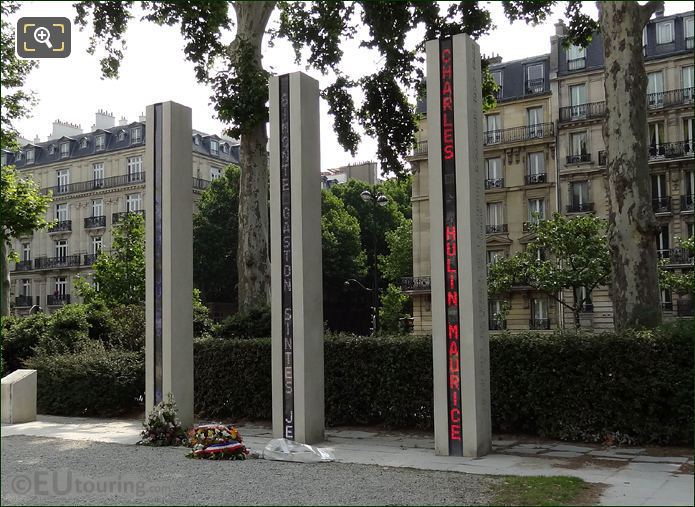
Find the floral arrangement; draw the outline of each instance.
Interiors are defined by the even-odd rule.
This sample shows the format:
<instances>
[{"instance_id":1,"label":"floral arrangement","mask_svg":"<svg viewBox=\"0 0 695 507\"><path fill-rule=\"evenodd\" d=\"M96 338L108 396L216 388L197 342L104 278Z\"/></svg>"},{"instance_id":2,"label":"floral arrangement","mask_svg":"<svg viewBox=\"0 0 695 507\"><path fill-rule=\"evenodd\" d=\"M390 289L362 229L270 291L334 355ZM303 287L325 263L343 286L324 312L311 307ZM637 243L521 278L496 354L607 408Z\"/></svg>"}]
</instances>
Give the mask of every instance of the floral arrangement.
<instances>
[{"instance_id":1,"label":"floral arrangement","mask_svg":"<svg viewBox=\"0 0 695 507\"><path fill-rule=\"evenodd\" d=\"M178 446L187 444L186 432L178 418L178 410L172 394L169 393L167 400L161 402L154 407L143 424L144 428L141 434L141 439L137 445L162 446Z\"/></svg>"},{"instance_id":2,"label":"floral arrangement","mask_svg":"<svg viewBox=\"0 0 695 507\"><path fill-rule=\"evenodd\" d=\"M249 450L245 447L238 429L230 425L218 424L196 425L188 432L188 443L193 449L187 456L191 458L204 459L227 460L245 460L249 454Z\"/></svg>"}]
</instances>

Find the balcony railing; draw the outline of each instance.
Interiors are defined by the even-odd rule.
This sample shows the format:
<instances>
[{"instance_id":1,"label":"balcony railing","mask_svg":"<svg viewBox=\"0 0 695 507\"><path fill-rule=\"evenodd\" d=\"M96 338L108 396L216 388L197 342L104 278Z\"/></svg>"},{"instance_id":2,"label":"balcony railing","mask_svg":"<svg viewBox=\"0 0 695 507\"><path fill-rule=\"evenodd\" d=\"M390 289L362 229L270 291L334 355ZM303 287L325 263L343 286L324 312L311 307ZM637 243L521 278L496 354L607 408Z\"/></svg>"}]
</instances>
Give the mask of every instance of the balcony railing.
<instances>
[{"instance_id":1,"label":"balcony railing","mask_svg":"<svg viewBox=\"0 0 695 507\"><path fill-rule=\"evenodd\" d=\"M203 190L207 189L210 185L212 181L199 178L193 177L193 187L194 189Z\"/></svg>"},{"instance_id":2,"label":"balcony railing","mask_svg":"<svg viewBox=\"0 0 695 507\"><path fill-rule=\"evenodd\" d=\"M32 261L30 260L23 260L23 261L16 262L14 271L28 271L32 269Z\"/></svg>"},{"instance_id":3,"label":"balcony railing","mask_svg":"<svg viewBox=\"0 0 695 507\"><path fill-rule=\"evenodd\" d=\"M429 292L431 289L431 278L428 276L424 276L422 277L405 277L401 279L401 290L404 292Z\"/></svg>"},{"instance_id":4,"label":"balcony railing","mask_svg":"<svg viewBox=\"0 0 695 507\"><path fill-rule=\"evenodd\" d=\"M413 148L411 155L414 156L423 156L428 154L428 142L426 141L418 141Z\"/></svg>"},{"instance_id":5,"label":"balcony railing","mask_svg":"<svg viewBox=\"0 0 695 507\"><path fill-rule=\"evenodd\" d=\"M566 160L566 164L573 164L586 163L591 162L591 153L582 153L580 154L575 154L567 155Z\"/></svg>"},{"instance_id":6,"label":"balcony railing","mask_svg":"<svg viewBox=\"0 0 695 507\"><path fill-rule=\"evenodd\" d=\"M679 299L677 302L677 317L693 317L693 306L692 299Z\"/></svg>"},{"instance_id":7,"label":"balcony railing","mask_svg":"<svg viewBox=\"0 0 695 507\"><path fill-rule=\"evenodd\" d=\"M670 196L662 196L660 197L652 198L652 205L654 213L669 213L671 210L671 200Z\"/></svg>"},{"instance_id":8,"label":"balcony railing","mask_svg":"<svg viewBox=\"0 0 695 507\"><path fill-rule=\"evenodd\" d=\"M534 330L550 330L550 320L546 318L545 319L537 318L533 318L529 320L529 329Z\"/></svg>"},{"instance_id":9,"label":"balcony railing","mask_svg":"<svg viewBox=\"0 0 695 507\"><path fill-rule=\"evenodd\" d=\"M536 79L530 79L526 81L526 94L534 94L543 93L545 90L545 78L538 78Z\"/></svg>"},{"instance_id":10,"label":"balcony railing","mask_svg":"<svg viewBox=\"0 0 695 507\"><path fill-rule=\"evenodd\" d=\"M135 173L91 180L73 183L44 188L41 190L44 195L50 191L55 195L60 195L117 187L137 183L141 183L145 181L145 172Z\"/></svg>"},{"instance_id":11,"label":"balcony railing","mask_svg":"<svg viewBox=\"0 0 695 507\"><path fill-rule=\"evenodd\" d=\"M550 123L543 123L525 126L521 126L504 129L490 130L484 132L484 145L519 142L528 140L554 136L554 125L551 121Z\"/></svg>"},{"instance_id":12,"label":"balcony railing","mask_svg":"<svg viewBox=\"0 0 695 507\"><path fill-rule=\"evenodd\" d=\"M693 203L693 194L687 194L681 196L681 211L693 211L694 208Z\"/></svg>"},{"instance_id":13,"label":"balcony railing","mask_svg":"<svg viewBox=\"0 0 695 507\"><path fill-rule=\"evenodd\" d=\"M540 219L534 220L530 220L522 223L522 232L528 232L532 229L531 228L532 225L536 225L541 221L545 220L546 219L542 217Z\"/></svg>"},{"instance_id":14,"label":"balcony railing","mask_svg":"<svg viewBox=\"0 0 695 507\"><path fill-rule=\"evenodd\" d=\"M661 304L662 310L668 311L672 311L673 309L673 305L672 301L662 301Z\"/></svg>"},{"instance_id":15,"label":"balcony railing","mask_svg":"<svg viewBox=\"0 0 695 507\"><path fill-rule=\"evenodd\" d=\"M607 152L604 150L602 150L598 152L598 165L601 166L606 166L607 164Z\"/></svg>"},{"instance_id":16,"label":"balcony railing","mask_svg":"<svg viewBox=\"0 0 695 507\"><path fill-rule=\"evenodd\" d=\"M48 229L48 233L69 232L71 231L71 220L63 220L59 221L54 225Z\"/></svg>"},{"instance_id":17,"label":"balcony railing","mask_svg":"<svg viewBox=\"0 0 695 507\"><path fill-rule=\"evenodd\" d=\"M24 295L20 295L15 297L15 306L20 307L29 307L33 305L32 297L30 296Z\"/></svg>"},{"instance_id":18,"label":"balcony railing","mask_svg":"<svg viewBox=\"0 0 695 507\"><path fill-rule=\"evenodd\" d=\"M527 174L525 177L525 182L527 185L536 184L547 183L547 173L540 173L536 174Z\"/></svg>"},{"instance_id":19,"label":"balcony railing","mask_svg":"<svg viewBox=\"0 0 695 507\"><path fill-rule=\"evenodd\" d=\"M693 265L693 254L689 249L685 248L678 247L676 248L672 248L670 252L669 262L672 264L687 265Z\"/></svg>"},{"instance_id":20,"label":"balcony railing","mask_svg":"<svg viewBox=\"0 0 695 507\"><path fill-rule=\"evenodd\" d=\"M684 141L680 141L668 143L653 144L648 147L648 153L650 161L661 159L668 159L688 157L693 157L693 140L686 140Z\"/></svg>"},{"instance_id":21,"label":"balcony railing","mask_svg":"<svg viewBox=\"0 0 695 507\"><path fill-rule=\"evenodd\" d=\"M559 122L576 121L595 118L602 118L605 114L605 101L601 101L597 102L563 107L560 108Z\"/></svg>"},{"instance_id":22,"label":"balcony railing","mask_svg":"<svg viewBox=\"0 0 695 507\"><path fill-rule=\"evenodd\" d=\"M56 306L70 303L70 294L54 294L52 295L47 295L47 306Z\"/></svg>"},{"instance_id":23,"label":"balcony railing","mask_svg":"<svg viewBox=\"0 0 695 507\"><path fill-rule=\"evenodd\" d=\"M53 269L80 266L80 254L75 255L70 255L54 257L41 257L34 260L34 265L35 269Z\"/></svg>"},{"instance_id":24,"label":"balcony railing","mask_svg":"<svg viewBox=\"0 0 695 507\"><path fill-rule=\"evenodd\" d=\"M503 188L504 186L504 179L502 178L499 178L495 179L486 179L485 182L485 189Z\"/></svg>"},{"instance_id":25,"label":"balcony railing","mask_svg":"<svg viewBox=\"0 0 695 507\"><path fill-rule=\"evenodd\" d=\"M586 58L584 57L580 57L582 58L570 59L568 61L568 70L570 71L582 69L586 67Z\"/></svg>"},{"instance_id":26,"label":"balcony railing","mask_svg":"<svg viewBox=\"0 0 695 507\"><path fill-rule=\"evenodd\" d=\"M84 217L84 228L87 229L93 228L106 227L106 216L100 216Z\"/></svg>"},{"instance_id":27,"label":"balcony railing","mask_svg":"<svg viewBox=\"0 0 695 507\"><path fill-rule=\"evenodd\" d=\"M685 105L691 103L695 94L695 88L693 87L664 91L647 94L647 104L650 109L655 109L665 107L680 105Z\"/></svg>"},{"instance_id":28,"label":"balcony railing","mask_svg":"<svg viewBox=\"0 0 695 507\"><path fill-rule=\"evenodd\" d=\"M495 331L499 331L506 330L507 328L507 324L506 320L500 320L493 319L489 320L489 330Z\"/></svg>"},{"instance_id":29,"label":"balcony railing","mask_svg":"<svg viewBox=\"0 0 695 507\"><path fill-rule=\"evenodd\" d=\"M116 224L120 222L124 217L131 213L140 214L144 216L145 214L145 210L138 210L134 211L118 212L112 214L112 224Z\"/></svg>"},{"instance_id":30,"label":"balcony railing","mask_svg":"<svg viewBox=\"0 0 695 507\"><path fill-rule=\"evenodd\" d=\"M83 265L86 266L91 266L96 260L99 255L99 253L93 253L91 254L84 254L83 261Z\"/></svg>"},{"instance_id":31,"label":"balcony railing","mask_svg":"<svg viewBox=\"0 0 695 507\"><path fill-rule=\"evenodd\" d=\"M508 225L506 224L497 224L495 225L486 225L486 234L505 233L509 232L508 231Z\"/></svg>"},{"instance_id":32,"label":"balcony railing","mask_svg":"<svg viewBox=\"0 0 695 507\"><path fill-rule=\"evenodd\" d=\"M566 206L566 212L571 213L590 212L594 211L594 202L589 202L587 203L571 203Z\"/></svg>"}]
</instances>

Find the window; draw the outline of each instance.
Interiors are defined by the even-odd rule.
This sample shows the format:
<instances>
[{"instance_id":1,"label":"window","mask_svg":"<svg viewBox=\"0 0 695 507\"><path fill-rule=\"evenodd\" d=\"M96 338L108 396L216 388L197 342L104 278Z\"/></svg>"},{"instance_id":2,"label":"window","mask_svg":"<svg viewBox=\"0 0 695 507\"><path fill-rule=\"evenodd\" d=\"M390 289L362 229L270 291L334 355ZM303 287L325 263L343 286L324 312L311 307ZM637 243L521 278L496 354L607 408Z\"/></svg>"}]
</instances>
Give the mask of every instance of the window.
<instances>
[{"instance_id":1,"label":"window","mask_svg":"<svg viewBox=\"0 0 695 507\"><path fill-rule=\"evenodd\" d=\"M56 148L57 147L53 144L51 144L48 149L49 156L55 154Z\"/></svg>"},{"instance_id":2,"label":"window","mask_svg":"<svg viewBox=\"0 0 695 507\"><path fill-rule=\"evenodd\" d=\"M578 132L570 134L570 158L569 163L575 163L584 161L588 161L587 154L588 154L587 143L587 132Z\"/></svg>"},{"instance_id":3,"label":"window","mask_svg":"<svg viewBox=\"0 0 695 507\"><path fill-rule=\"evenodd\" d=\"M532 298L532 311L533 319L536 325L536 329L540 328L541 329L545 328L544 324L546 324L548 317L548 302L546 298L542 297Z\"/></svg>"},{"instance_id":4,"label":"window","mask_svg":"<svg viewBox=\"0 0 695 507\"><path fill-rule=\"evenodd\" d=\"M210 151L212 155L219 155L219 145L218 141L210 139Z\"/></svg>"},{"instance_id":5,"label":"window","mask_svg":"<svg viewBox=\"0 0 695 507\"><path fill-rule=\"evenodd\" d=\"M35 150L32 148L26 150L25 156L26 164L33 164L34 162Z\"/></svg>"},{"instance_id":6,"label":"window","mask_svg":"<svg viewBox=\"0 0 695 507\"><path fill-rule=\"evenodd\" d=\"M586 88L586 84L580 84L569 87L571 108L570 110L571 118L574 119L582 118L586 116L586 105L587 101Z\"/></svg>"},{"instance_id":7,"label":"window","mask_svg":"<svg viewBox=\"0 0 695 507\"><path fill-rule=\"evenodd\" d=\"M651 107L660 107L663 105L664 95L663 72L658 72L647 73L648 81L647 91L648 105Z\"/></svg>"},{"instance_id":8,"label":"window","mask_svg":"<svg viewBox=\"0 0 695 507\"><path fill-rule=\"evenodd\" d=\"M22 260L25 261L30 261L31 259L31 244L29 243L22 243Z\"/></svg>"},{"instance_id":9,"label":"window","mask_svg":"<svg viewBox=\"0 0 695 507\"><path fill-rule=\"evenodd\" d=\"M102 249L102 237L100 236L95 236L93 237L92 238L92 254L98 254Z\"/></svg>"},{"instance_id":10,"label":"window","mask_svg":"<svg viewBox=\"0 0 695 507\"><path fill-rule=\"evenodd\" d=\"M66 277L57 277L55 281L55 288L54 295L57 296L65 296L67 293L66 288L67 290L67 281Z\"/></svg>"},{"instance_id":11,"label":"window","mask_svg":"<svg viewBox=\"0 0 695 507\"><path fill-rule=\"evenodd\" d=\"M67 240L63 239L61 240L57 240L54 242L55 250L55 257L63 259L68 255L68 249Z\"/></svg>"},{"instance_id":12,"label":"window","mask_svg":"<svg viewBox=\"0 0 695 507\"><path fill-rule=\"evenodd\" d=\"M684 183L683 188L685 196L686 195L692 196L694 192L695 188L695 173L693 170L685 171L684 178Z\"/></svg>"},{"instance_id":13,"label":"window","mask_svg":"<svg viewBox=\"0 0 695 507\"><path fill-rule=\"evenodd\" d=\"M95 186L100 186L103 184L104 174L104 163L93 163L93 181L95 184Z\"/></svg>"},{"instance_id":14,"label":"window","mask_svg":"<svg viewBox=\"0 0 695 507\"><path fill-rule=\"evenodd\" d=\"M494 203L487 203L487 226L496 226L500 225L504 223L503 212L503 203L499 202Z\"/></svg>"},{"instance_id":15,"label":"window","mask_svg":"<svg viewBox=\"0 0 695 507\"><path fill-rule=\"evenodd\" d=\"M667 196L668 194L666 186L666 174L660 174L651 176L652 196L653 199L661 198Z\"/></svg>"},{"instance_id":16,"label":"window","mask_svg":"<svg viewBox=\"0 0 695 507\"><path fill-rule=\"evenodd\" d=\"M538 223L539 220L545 219L545 203L543 198L528 199L528 221L534 223Z\"/></svg>"},{"instance_id":17,"label":"window","mask_svg":"<svg viewBox=\"0 0 695 507\"><path fill-rule=\"evenodd\" d=\"M650 123L648 127L649 131L649 158L661 157L665 155L664 138L664 124L660 122L658 123Z\"/></svg>"},{"instance_id":18,"label":"window","mask_svg":"<svg viewBox=\"0 0 695 507\"><path fill-rule=\"evenodd\" d=\"M661 305L663 310L669 311L673 310L672 294L670 289L661 289L660 292Z\"/></svg>"},{"instance_id":19,"label":"window","mask_svg":"<svg viewBox=\"0 0 695 507\"><path fill-rule=\"evenodd\" d=\"M504 252L503 250L488 250L487 253L487 263L488 267L494 264L505 257Z\"/></svg>"},{"instance_id":20,"label":"window","mask_svg":"<svg viewBox=\"0 0 695 507\"><path fill-rule=\"evenodd\" d=\"M84 137L86 138L82 138L80 142L80 148L82 149L86 149L88 146L88 138Z\"/></svg>"},{"instance_id":21,"label":"window","mask_svg":"<svg viewBox=\"0 0 695 507\"><path fill-rule=\"evenodd\" d=\"M667 224L660 227L657 237L657 253L659 258L661 259L670 258L670 246L669 227Z\"/></svg>"},{"instance_id":22,"label":"window","mask_svg":"<svg viewBox=\"0 0 695 507\"><path fill-rule=\"evenodd\" d=\"M104 150L105 148L105 134L100 134L95 137L95 148L97 151Z\"/></svg>"},{"instance_id":23,"label":"window","mask_svg":"<svg viewBox=\"0 0 695 507\"><path fill-rule=\"evenodd\" d=\"M103 216L103 199L96 199L92 200L92 217L96 217Z\"/></svg>"},{"instance_id":24,"label":"window","mask_svg":"<svg viewBox=\"0 0 695 507\"><path fill-rule=\"evenodd\" d=\"M194 144L196 145L200 145L200 137L196 135L193 138Z\"/></svg>"},{"instance_id":25,"label":"window","mask_svg":"<svg viewBox=\"0 0 695 507\"><path fill-rule=\"evenodd\" d=\"M22 152L21 150L16 153L16 160L19 161L22 159Z\"/></svg>"},{"instance_id":26,"label":"window","mask_svg":"<svg viewBox=\"0 0 695 507\"><path fill-rule=\"evenodd\" d=\"M55 217L60 222L68 220L68 204L66 203L58 203L60 204L56 204L56 209L55 207L56 212Z\"/></svg>"},{"instance_id":27,"label":"window","mask_svg":"<svg viewBox=\"0 0 695 507\"><path fill-rule=\"evenodd\" d=\"M575 181L570 184L571 196L573 206L579 211L585 205L590 202L589 196L588 181Z\"/></svg>"},{"instance_id":28,"label":"window","mask_svg":"<svg viewBox=\"0 0 695 507\"><path fill-rule=\"evenodd\" d=\"M221 169L218 167L211 166L210 169L210 179L213 181L221 177Z\"/></svg>"},{"instance_id":29,"label":"window","mask_svg":"<svg viewBox=\"0 0 695 507\"><path fill-rule=\"evenodd\" d=\"M131 142L131 144L133 144L142 142L142 128L140 127L135 127L130 130Z\"/></svg>"},{"instance_id":30,"label":"window","mask_svg":"<svg viewBox=\"0 0 695 507\"><path fill-rule=\"evenodd\" d=\"M544 152L535 152L533 153L529 153L528 158L528 183L541 183L545 182L546 176L544 164L545 160L545 156Z\"/></svg>"},{"instance_id":31,"label":"window","mask_svg":"<svg viewBox=\"0 0 695 507\"><path fill-rule=\"evenodd\" d=\"M500 114L491 114L485 116L486 138L486 144L493 144L501 142L501 135L500 128L501 130Z\"/></svg>"},{"instance_id":32,"label":"window","mask_svg":"<svg viewBox=\"0 0 695 507\"><path fill-rule=\"evenodd\" d=\"M57 193L64 193L68 191L69 179L69 169L62 169L57 171Z\"/></svg>"},{"instance_id":33,"label":"window","mask_svg":"<svg viewBox=\"0 0 695 507\"><path fill-rule=\"evenodd\" d=\"M496 158L485 159L486 175L486 188L503 188L502 163L501 158L498 157Z\"/></svg>"},{"instance_id":34,"label":"window","mask_svg":"<svg viewBox=\"0 0 695 507\"><path fill-rule=\"evenodd\" d=\"M683 120L683 137L685 144L684 148L686 153L691 153L695 150L693 148L693 144L695 129L695 118L687 118Z\"/></svg>"},{"instance_id":35,"label":"window","mask_svg":"<svg viewBox=\"0 0 695 507\"><path fill-rule=\"evenodd\" d=\"M505 315L506 312L502 300L489 300L489 308L490 330L502 330L506 328Z\"/></svg>"},{"instance_id":36,"label":"window","mask_svg":"<svg viewBox=\"0 0 695 507\"><path fill-rule=\"evenodd\" d=\"M141 208L141 196L138 192L137 194L128 194L126 200L126 212L132 212L139 211Z\"/></svg>"},{"instance_id":37,"label":"window","mask_svg":"<svg viewBox=\"0 0 695 507\"><path fill-rule=\"evenodd\" d=\"M695 224L691 223L686 223L686 234L687 238L692 238L695 233Z\"/></svg>"},{"instance_id":38,"label":"window","mask_svg":"<svg viewBox=\"0 0 695 507\"><path fill-rule=\"evenodd\" d=\"M574 292L575 304L580 305L582 312L593 312L593 305L591 297L591 291L588 290L586 286L581 286Z\"/></svg>"},{"instance_id":39,"label":"window","mask_svg":"<svg viewBox=\"0 0 695 507\"><path fill-rule=\"evenodd\" d=\"M127 173L129 182L133 182L142 181L142 156L138 156L134 157L127 157Z\"/></svg>"},{"instance_id":40,"label":"window","mask_svg":"<svg viewBox=\"0 0 695 507\"><path fill-rule=\"evenodd\" d=\"M70 146L69 142L65 142L60 144L60 156L61 158L65 158L69 156Z\"/></svg>"},{"instance_id":41,"label":"window","mask_svg":"<svg viewBox=\"0 0 695 507\"><path fill-rule=\"evenodd\" d=\"M124 141L126 137L126 133L125 130L120 130L118 133L118 141Z\"/></svg>"},{"instance_id":42,"label":"window","mask_svg":"<svg viewBox=\"0 0 695 507\"><path fill-rule=\"evenodd\" d=\"M0 156L1 160L1 162L2 166L7 165L7 154L3 152Z\"/></svg>"},{"instance_id":43,"label":"window","mask_svg":"<svg viewBox=\"0 0 695 507\"><path fill-rule=\"evenodd\" d=\"M498 98L502 96L502 87L503 83L502 79L502 71L500 70L496 70L491 72L493 79L499 88L495 95L497 99Z\"/></svg>"},{"instance_id":44,"label":"window","mask_svg":"<svg viewBox=\"0 0 695 507\"><path fill-rule=\"evenodd\" d=\"M543 137L543 129L541 124L543 123L543 107L533 107L527 109L527 119L529 127L529 137Z\"/></svg>"},{"instance_id":45,"label":"window","mask_svg":"<svg viewBox=\"0 0 695 507\"><path fill-rule=\"evenodd\" d=\"M694 17L689 17L684 19L684 29L685 43L686 49L693 49L694 45L693 46L694 34Z\"/></svg>"},{"instance_id":46,"label":"window","mask_svg":"<svg viewBox=\"0 0 695 507\"><path fill-rule=\"evenodd\" d=\"M584 68L586 65L586 52L585 48L579 46L571 45L568 49L568 70L575 70Z\"/></svg>"},{"instance_id":47,"label":"window","mask_svg":"<svg viewBox=\"0 0 695 507\"><path fill-rule=\"evenodd\" d=\"M657 23L656 27L657 39L657 44L667 44L673 42L674 39L673 34L673 21L664 21L666 22Z\"/></svg>"},{"instance_id":48,"label":"window","mask_svg":"<svg viewBox=\"0 0 695 507\"><path fill-rule=\"evenodd\" d=\"M643 54L646 54L646 50L648 38L647 33L647 28L646 25L643 29L642 36Z\"/></svg>"},{"instance_id":49,"label":"window","mask_svg":"<svg viewBox=\"0 0 695 507\"><path fill-rule=\"evenodd\" d=\"M221 149L223 153L228 153L229 151L229 145L225 143L222 143L221 145Z\"/></svg>"},{"instance_id":50,"label":"window","mask_svg":"<svg viewBox=\"0 0 695 507\"><path fill-rule=\"evenodd\" d=\"M540 93L544 91L544 68L543 64L532 64L527 67L527 84L526 89L527 93Z\"/></svg>"},{"instance_id":51,"label":"window","mask_svg":"<svg viewBox=\"0 0 695 507\"><path fill-rule=\"evenodd\" d=\"M695 79L695 67L691 65L692 66L682 67L682 86L685 100L693 100L693 90Z\"/></svg>"},{"instance_id":52,"label":"window","mask_svg":"<svg viewBox=\"0 0 695 507\"><path fill-rule=\"evenodd\" d=\"M29 279L23 279L22 282L22 294L25 298L31 296L31 280Z\"/></svg>"}]
</instances>

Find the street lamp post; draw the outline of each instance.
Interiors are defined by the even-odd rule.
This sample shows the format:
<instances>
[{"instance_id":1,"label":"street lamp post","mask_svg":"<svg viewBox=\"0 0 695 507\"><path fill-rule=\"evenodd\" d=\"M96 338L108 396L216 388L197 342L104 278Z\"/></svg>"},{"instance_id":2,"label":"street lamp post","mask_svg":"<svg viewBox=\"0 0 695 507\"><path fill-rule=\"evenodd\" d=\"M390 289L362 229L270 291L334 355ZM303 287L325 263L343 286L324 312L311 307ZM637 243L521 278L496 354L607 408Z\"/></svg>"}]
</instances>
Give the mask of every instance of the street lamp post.
<instances>
[{"instance_id":1,"label":"street lamp post","mask_svg":"<svg viewBox=\"0 0 695 507\"><path fill-rule=\"evenodd\" d=\"M378 328L378 294L379 290L378 283L378 268L377 245L377 236L376 219L377 207L384 207L388 202L388 198L384 194L374 191L373 193L368 190L364 190L360 195L364 202L371 203L373 207L371 211L373 240L373 283L371 291L372 293L372 334L375 334Z\"/></svg>"}]
</instances>

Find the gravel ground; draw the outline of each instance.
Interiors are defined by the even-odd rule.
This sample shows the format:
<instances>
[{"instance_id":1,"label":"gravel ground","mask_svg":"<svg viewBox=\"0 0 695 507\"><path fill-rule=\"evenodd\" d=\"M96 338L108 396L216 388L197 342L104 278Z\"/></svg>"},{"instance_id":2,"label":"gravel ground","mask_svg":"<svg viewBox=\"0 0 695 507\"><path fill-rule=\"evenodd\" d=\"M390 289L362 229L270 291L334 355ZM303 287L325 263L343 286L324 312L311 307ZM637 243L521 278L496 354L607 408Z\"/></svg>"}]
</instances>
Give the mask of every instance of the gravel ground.
<instances>
[{"instance_id":1,"label":"gravel ground","mask_svg":"<svg viewBox=\"0 0 695 507\"><path fill-rule=\"evenodd\" d=\"M462 505L485 504L491 502L491 489L499 479L460 473L427 471L341 463L307 464L273 462L264 460L222 461L191 460L184 457L185 448L156 448L19 436L12 436L1 439L2 505L51 504L209 504L246 505L251 504L378 505Z\"/></svg>"}]
</instances>

